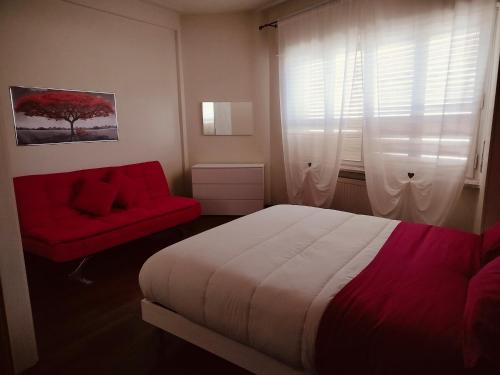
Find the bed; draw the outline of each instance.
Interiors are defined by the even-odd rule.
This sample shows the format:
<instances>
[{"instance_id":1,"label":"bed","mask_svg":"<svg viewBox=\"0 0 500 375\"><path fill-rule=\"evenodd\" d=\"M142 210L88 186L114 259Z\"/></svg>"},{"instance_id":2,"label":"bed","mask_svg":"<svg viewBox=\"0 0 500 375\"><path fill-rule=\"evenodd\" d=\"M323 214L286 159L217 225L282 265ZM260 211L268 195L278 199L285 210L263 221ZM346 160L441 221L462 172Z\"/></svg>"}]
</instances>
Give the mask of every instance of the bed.
<instances>
[{"instance_id":1,"label":"bed","mask_svg":"<svg viewBox=\"0 0 500 375\"><path fill-rule=\"evenodd\" d=\"M412 368L405 373L418 373L423 370L463 370L461 326L466 303L469 281L481 267L481 237L473 234L423 225L403 223L395 220L302 206L279 205L248 215L175 244L157 253L147 260L140 272L139 281L143 292L142 313L145 321L206 349L255 373L351 373L355 370L367 373L388 373L385 363L396 373Z\"/></svg>"}]
</instances>

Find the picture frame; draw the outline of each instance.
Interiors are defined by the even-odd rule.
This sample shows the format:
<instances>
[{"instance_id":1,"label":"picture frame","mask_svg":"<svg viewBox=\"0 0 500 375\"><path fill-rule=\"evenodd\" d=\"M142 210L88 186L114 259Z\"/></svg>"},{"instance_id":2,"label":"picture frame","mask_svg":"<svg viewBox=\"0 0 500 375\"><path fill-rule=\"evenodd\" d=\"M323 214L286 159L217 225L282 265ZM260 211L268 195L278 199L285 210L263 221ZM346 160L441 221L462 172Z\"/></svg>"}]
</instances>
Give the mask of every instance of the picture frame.
<instances>
[{"instance_id":1,"label":"picture frame","mask_svg":"<svg viewBox=\"0 0 500 375\"><path fill-rule=\"evenodd\" d=\"M112 141L119 141L116 99L113 93L62 89L14 86L10 86L10 92L17 146L69 143Z\"/></svg>"}]
</instances>

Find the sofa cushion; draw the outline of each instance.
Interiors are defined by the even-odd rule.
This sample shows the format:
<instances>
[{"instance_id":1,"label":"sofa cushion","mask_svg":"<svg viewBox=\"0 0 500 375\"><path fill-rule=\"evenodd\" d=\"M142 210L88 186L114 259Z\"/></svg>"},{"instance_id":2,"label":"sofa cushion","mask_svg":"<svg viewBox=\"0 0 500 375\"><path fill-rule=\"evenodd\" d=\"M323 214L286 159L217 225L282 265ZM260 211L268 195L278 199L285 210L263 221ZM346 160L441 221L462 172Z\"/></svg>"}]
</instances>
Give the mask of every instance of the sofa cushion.
<instances>
[{"instance_id":1,"label":"sofa cushion","mask_svg":"<svg viewBox=\"0 0 500 375\"><path fill-rule=\"evenodd\" d=\"M159 161L148 162L112 167L108 167L49 174L21 176L14 178L14 185L22 235L32 228L45 224L49 225L53 220L52 213L63 207L70 207L78 194L83 182L89 180L106 181L114 171L119 170L136 182L139 188L138 203L145 204L153 200L170 195L168 184Z\"/></svg>"},{"instance_id":2,"label":"sofa cushion","mask_svg":"<svg viewBox=\"0 0 500 375\"><path fill-rule=\"evenodd\" d=\"M90 180L85 180L73 204L75 208L86 213L97 216L103 216L108 215L110 211L117 194L117 189L114 185L100 181Z\"/></svg>"},{"instance_id":3,"label":"sofa cushion","mask_svg":"<svg viewBox=\"0 0 500 375\"><path fill-rule=\"evenodd\" d=\"M150 216L159 216L164 214L192 208L199 205L197 201L193 199L179 196L168 196L152 200L142 206L142 208L146 209Z\"/></svg>"},{"instance_id":4,"label":"sofa cushion","mask_svg":"<svg viewBox=\"0 0 500 375\"><path fill-rule=\"evenodd\" d=\"M22 238L24 248L30 252L50 259L57 262L62 262L79 258L83 256L93 254L111 247L169 228L194 220L201 214L201 208L199 203L195 201L195 205L159 216L147 218L132 225L127 225L89 237L71 241L56 243L51 245L35 238L27 237Z\"/></svg>"},{"instance_id":5,"label":"sofa cushion","mask_svg":"<svg viewBox=\"0 0 500 375\"><path fill-rule=\"evenodd\" d=\"M151 201L146 205L125 210L119 209L113 209L109 215L102 217L98 217L82 214L74 209L72 213L67 213L58 220L56 218L53 223L49 225L44 225L33 228L26 233L26 236L47 244L52 245L67 242L80 240L94 236L143 221L148 219L186 210L199 211L199 204L196 200L182 197L176 197L170 196Z\"/></svg>"},{"instance_id":6,"label":"sofa cushion","mask_svg":"<svg viewBox=\"0 0 500 375\"><path fill-rule=\"evenodd\" d=\"M138 200L140 204L150 200L154 200L163 197L170 196L169 186L162 168L159 162L146 162L148 163L134 164L117 167L123 174L132 179L138 184L139 190L139 195Z\"/></svg>"},{"instance_id":7,"label":"sofa cushion","mask_svg":"<svg viewBox=\"0 0 500 375\"><path fill-rule=\"evenodd\" d=\"M133 179L124 174L122 170L116 170L111 173L109 181L110 184L114 185L117 189L117 195L115 199L114 203L117 207L126 208L131 208L138 204L139 197L140 187L138 183Z\"/></svg>"}]
</instances>

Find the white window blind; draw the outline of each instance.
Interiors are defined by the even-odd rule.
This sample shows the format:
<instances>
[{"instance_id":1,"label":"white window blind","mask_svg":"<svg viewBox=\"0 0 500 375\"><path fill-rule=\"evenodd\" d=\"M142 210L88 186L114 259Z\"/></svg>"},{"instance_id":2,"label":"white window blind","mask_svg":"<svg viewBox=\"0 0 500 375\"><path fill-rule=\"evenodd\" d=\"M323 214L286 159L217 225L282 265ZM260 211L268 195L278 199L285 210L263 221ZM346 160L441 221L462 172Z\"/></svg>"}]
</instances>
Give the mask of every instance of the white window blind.
<instances>
[{"instance_id":1,"label":"white window blind","mask_svg":"<svg viewBox=\"0 0 500 375\"><path fill-rule=\"evenodd\" d=\"M376 215L432 223L441 223L458 197L474 153L480 121L486 69L490 57L496 10L494 0L456 0L444 1L400 0L354 0L333 2L280 23L280 85L284 154L288 193L292 202L301 203L328 204L331 200L341 158L343 165L357 163L365 168L367 186L373 211Z\"/></svg>"},{"instance_id":2,"label":"white window blind","mask_svg":"<svg viewBox=\"0 0 500 375\"><path fill-rule=\"evenodd\" d=\"M300 117L320 123L331 113L335 119L344 118L342 160L348 161L362 162L362 133L363 117L367 115L388 119L422 114L426 116L457 116L457 123L460 123L460 117L472 114L473 100L476 95L476 70L479 51L479 31L475 31L456 35L451 32L433 36L417 45L413 42L389 42L376 49L375 58L364 61L362 52L350 53L346 60L346 53L337 53L333 61L333 79L327 75L326 62L320 59L303 61L293 66L293 79L298 95L295 109ZM462 132L458 126L456 136L444 139L438 135L419 138L430 144L439 142L452 144L461 143L465 145L471 142L468 129ZM368 98L373 104L371 115L364 107L365 98L363 74L367 69L374 78L373 98ZM324 133L323 125L306 129L296 128L298 132ZM384 141L406 141L411 144L412 138L397 135ZM331 101L326 100L328 90L333 90L333 95ZM407 156L408 152L399 152L393 151L393 155ZM434 158L433 154L420 154L424 158ZM419 79L415 75L425 73L425 80ZM414 105L420 101L423 105ZM452 161L454 155L448 155ZM300 54L300 47L295 53Z\"/></svg>"},{"instance_id":3,"label":"white window blind","mask_svg":"<svg viewBox=\"0 0 500 375\"><path fill-rule=\"evenodd\" d=\"M427 71L425 94L425 114L430 116L444 114L448 115L466 115L472 113L472 107L476 89L476 71L479 48L479 30L459 35L443 34L432 38L429 42L428 48Z\"/></svg>"},{"instance_id":4,"label":"white window blind","mask_svg":"<svg viewBox=\"0 0 500 375\"><path fill-rule=\"evenodd\" d=\"M292 109L297 117L302 118L307 127L301 127L299 123L295 132L323 133L327 131L322 124L328 116L338 121L343 117L343 146L342 159L353 161L362 161L362 133L363 105L362 56L361 52L349 54L346 62L346 53L342 51L337 53L332 63L333 67L327 67L327 62L321 59L314 59L303 61L293 66L290 71L291 75L290 83L294 85L295 100ZM317 121L318 127L309 126L311 121ZM296 54L300 54L300 48L297 48ZM327 94L329 90L332 95Z\"/></svg>"},{"instance_id":5,"label":"white window blind","mask_svg":"<svg viewBox=\"0 0 500 375\"><path fill-rule=\"evenodd\" d=\"M364 110L363 105L363 76L362 72L363 66L363 59L362 52L358 50L347 55L347 62L345 54L339 55L336 60L338 66L335 91L336 105L335 116L344 118L343 131L342 160L354 162L362 162L362 131ZM342 107L344 112L341 112Z\"/></svg>"},{"instance_id":6,"label":"white window blind","mask_svg":"<svg viewBox=\"0 0 500 375\"><path fill-rule=\"evenodd\" d=\"M375 70L375 74L376 86L374 92L374 117L397 117L402 116L406 117L411 116L413 95L413 87L415 71L415 45L412 43L399 42L397 43L388 43L378 48L376 52L376 59L373 65L366 68Z\"/></svg>"}]
</instances>

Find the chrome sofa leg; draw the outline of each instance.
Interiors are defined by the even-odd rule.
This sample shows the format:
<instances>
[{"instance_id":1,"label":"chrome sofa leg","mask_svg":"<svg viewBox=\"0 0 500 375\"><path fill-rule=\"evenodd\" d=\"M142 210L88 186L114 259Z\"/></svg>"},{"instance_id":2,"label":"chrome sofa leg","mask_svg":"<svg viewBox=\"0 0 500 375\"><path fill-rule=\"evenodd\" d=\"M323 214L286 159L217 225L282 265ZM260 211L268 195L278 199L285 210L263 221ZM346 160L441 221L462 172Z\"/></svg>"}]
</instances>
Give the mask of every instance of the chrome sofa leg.
<instances>
[{"instance_id":1,"label":"chrome sofa leg","mask_svg":"<svg viewBox=\"0 0 500 375\"><path fill-rule=\"evenodd\" d=\"M85 285L90 285L94 282L93 281L86 279L83 275L83 269L88 260L92 257L88 256L83 258L77 267L69 274L68 273L68 278L73 281L75 281L81 283Z\"/></svg>"}]
</instances>

